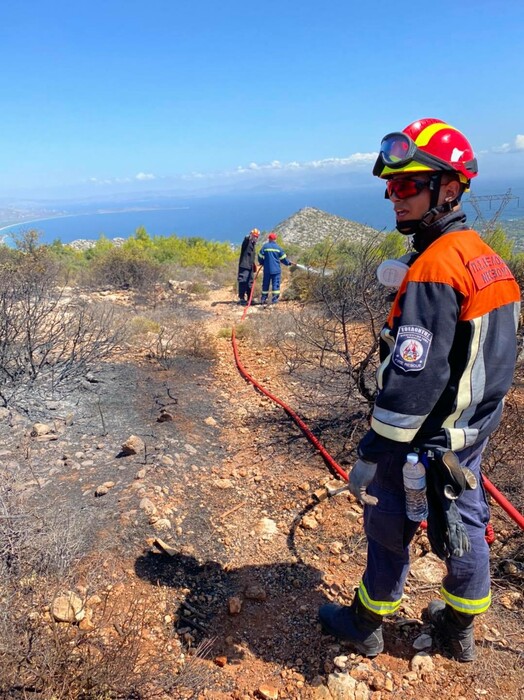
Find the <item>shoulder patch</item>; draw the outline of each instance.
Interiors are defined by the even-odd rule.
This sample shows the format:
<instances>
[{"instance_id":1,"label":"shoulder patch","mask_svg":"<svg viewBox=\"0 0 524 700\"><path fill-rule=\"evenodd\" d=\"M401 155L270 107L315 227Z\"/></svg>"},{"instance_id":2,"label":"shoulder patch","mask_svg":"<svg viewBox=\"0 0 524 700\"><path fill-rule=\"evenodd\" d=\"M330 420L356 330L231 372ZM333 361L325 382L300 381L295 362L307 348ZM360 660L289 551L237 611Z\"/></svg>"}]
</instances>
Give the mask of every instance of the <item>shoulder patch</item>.
<instances>
[{"instance_id":1,"label":"shoulder patch","mask_svg":"<svg viewBox=\"0 0 524 700\"><path fill-rule=\"evenodd\" d=\"M496 254L490 255L482 255L468 262L467 266L472 276L478 290L482 289L496 281L503 280L513 279L513 275L504 261Z\"/></svg>"},{"instance_id":2,"label":"shoulder patch","mask_svg":"<svg viewBox=\"0 0 524 700\"><path fill-rule=\"evenodd\" d=\"M399 327L393 352L393 363L404 371L417 371L421 370L425 367L433 336L431 332L420 326L405 325Z\"/></svg>"}]
</instances>

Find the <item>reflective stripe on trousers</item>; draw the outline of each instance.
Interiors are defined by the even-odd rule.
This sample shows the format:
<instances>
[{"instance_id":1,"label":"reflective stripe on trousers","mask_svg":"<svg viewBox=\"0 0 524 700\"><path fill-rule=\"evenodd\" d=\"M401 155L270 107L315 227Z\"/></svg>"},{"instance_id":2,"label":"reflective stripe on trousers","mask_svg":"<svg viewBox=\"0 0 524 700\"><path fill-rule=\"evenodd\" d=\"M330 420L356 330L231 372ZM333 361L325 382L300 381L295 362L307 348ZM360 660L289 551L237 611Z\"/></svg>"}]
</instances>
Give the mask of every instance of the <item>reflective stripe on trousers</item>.
<instances>
[{"instance_id":1,"label":"reflective stripe on trousers","mask_svg":"<svg viewBox=\"0 0 524 700\"><path fill-rule=\"evenodd\" d=\"M280 290L281 272L270 274L268 269L266 272L266 267L264 267L263 279L262 286L262 295L268 295L271 286L273 294L277 293Z\"/></svg>"},{"instance_id":2,"label":"reflective stripe on trousers","mask_svg":"<svg viewBox=\"0 0 524 700\"><path fill-rule=\"evenodd\" d=\"M419 525L411 521L405 516L405 499L402 478L402 468L410 445L395 449L379 461L375 478L368 488L368 493L376 496L379 502L377 506L366 506L364 510L364 526L368 541L368 553L367 564L359 590L359 597L363 605L377 614L385 615L396 611L400 605L405 582L409 569L409 545ZM480 466L483 443L456 453L462 466L466 466L474 472L479 484L475 490L466 490L456 502L471 542L471 551L460 557L451 557L446 560L447 573L443 580L441 592L445 601L458 611L473 614L484 612L490 605L489 548L485 540L485 528L489 520L489 510L480 475Z\"/></svg>"}]
</instances>

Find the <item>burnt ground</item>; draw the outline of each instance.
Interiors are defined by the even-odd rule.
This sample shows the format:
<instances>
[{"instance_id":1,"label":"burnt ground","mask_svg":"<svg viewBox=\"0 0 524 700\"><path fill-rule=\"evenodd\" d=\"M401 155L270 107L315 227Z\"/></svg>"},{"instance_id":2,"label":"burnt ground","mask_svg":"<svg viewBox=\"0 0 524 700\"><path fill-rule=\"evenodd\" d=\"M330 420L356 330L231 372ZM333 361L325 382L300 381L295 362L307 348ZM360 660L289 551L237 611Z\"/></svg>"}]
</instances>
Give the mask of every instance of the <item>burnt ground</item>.
<instances>
[{"instance_id":1,"label":"burnt ground","mask_svg":"<svg viewBox=\"0 0 524 700\"><path fill-rule=\"evenodd\" d=\"M83 634L104 636L126 624L130 609L142 621L135 640L143 698L331 698L326 686L330 674L341 669L365 685L362 697L426 699L437 695L470 698L524 698L522 568L511 560L518 534L508 518L496 512L499 539L494 548L499 569L494 567L493 606L476 626L479 660L473 665L458 665L435 644L429 652L434 666L418 674L411 667L414 639L431 631L421 612L438 593L441 564L430 555L426 536L420 531L413 548L415 573L409 580L402 610L385 625L385 652L370 662L352 653L349 647L321 634L317 619L318 605L331 600L349 603L366 562L361 507L346 493L320 503L312 496L331 477L325 463L284 411L247 384L235 366L230 341L217 331L239 321L241 314L231 290L221 290L193 303L200 310L202 327L216 342L215 359L176 358L166 370L142 355L96 368L73 395L37 404L27 415L10 412L0 423L2 465L16 475L15 488L31 511L57 521L72 563L62 574L62 586L105 601L92 609L92 625ZM247 339L239 342L242 360L251 373L281 399L295 401L278 362ZM121 447L132 434L142 439L144 446L137 454L125 455ZM36 421L48 424L49 433L31 438L31 428ZM283 313L285 305L265 311L254 308L251 315ZM167 411L173 420L158 421Z\"/></svg>"}]
</instances>

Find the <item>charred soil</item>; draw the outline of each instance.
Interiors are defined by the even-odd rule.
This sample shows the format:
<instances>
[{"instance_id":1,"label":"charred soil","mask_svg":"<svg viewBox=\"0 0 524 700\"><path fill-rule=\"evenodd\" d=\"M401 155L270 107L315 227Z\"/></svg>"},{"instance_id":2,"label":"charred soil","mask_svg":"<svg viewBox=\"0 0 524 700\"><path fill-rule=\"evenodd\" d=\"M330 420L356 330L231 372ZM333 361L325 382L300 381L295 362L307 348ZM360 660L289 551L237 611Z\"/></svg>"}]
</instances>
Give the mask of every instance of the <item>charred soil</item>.
<instances>
[{"instance_id":1,"label":"charred soil","mask_svg":"<svg viewBox=\"0 0 524 700\"><path fill-rule=\"evenodd\" d=\"M318 606L328 601L350 603L365 565L365 540L362 527L362 509L347 492L320 502L312 495L333 478L322 458L284 411L242 378L235 364L230 339L220 330L238 323L244 309L236 305L232 290L222 289L186 303L197 307L202 328L215 340L214 360L180 355L164 369L142 352L97 368L76 395L52 401L26 416L7 411L0 423L3 468L31 475L14 484L29 509L64 518L79 536L78 554L56 587L77 591L84 601L90 624L69 624L67 638L98 650L98 671L115 636L133 646L128 676L118 694L77 692L77 698L210 698L221 699L354 697L328 690L328 678L337 671L354 678L362 698L502 698L512 700L524 697L523 658L524 653L523 542L516 525L494 505L492 519L498 539L493 546L493 606L477 623L478 662L464 665L449 659L435 641L426 649L432 662L424 671L413 670L414 642L424 634L433 635L422 611L438 593L443 564L431 554L425 533L420 530L413 545L413 566L400 612L385 623L385 651L373 660L362 659L346 645L322 634L317 619ZM282 361L270 348L260 348L247 337L238 340L242 363L258 381L300 413L297 388L291 389ZM21 679L18 688L4 686L5 698L46 698L44 686ZM49 613L51 601L34 596L31 613L41 626L54 624ZM285 302L272 309L249 309L252 324L264 315L285 313ZM122 447L131 435L140 439L138 452L131 454ZM31 436L35 421L48 426L47 432Z\"/></svg>"}]
</instances>

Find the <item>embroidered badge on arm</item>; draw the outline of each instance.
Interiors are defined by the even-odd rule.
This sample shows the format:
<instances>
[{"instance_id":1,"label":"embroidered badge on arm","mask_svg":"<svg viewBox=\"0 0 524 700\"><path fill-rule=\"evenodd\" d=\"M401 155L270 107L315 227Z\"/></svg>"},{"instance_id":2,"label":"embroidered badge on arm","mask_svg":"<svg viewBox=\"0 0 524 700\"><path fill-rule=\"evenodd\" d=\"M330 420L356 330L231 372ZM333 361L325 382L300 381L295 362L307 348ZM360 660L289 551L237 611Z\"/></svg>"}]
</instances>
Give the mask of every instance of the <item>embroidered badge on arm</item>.
<instances>
[{"instance_id":1,"label":"embroidered badge on arm","mask_svg":"<svg viewBox=\"0 0 524 700\"><path fill-rule=\"evenodd\" d=\"M419 326L404 325L399 327L393 352L393 363L401 369L405 371L417 371L421 370L425 367L433 336L431 332L424 328Z\"/></svg>"}]
</instances>

